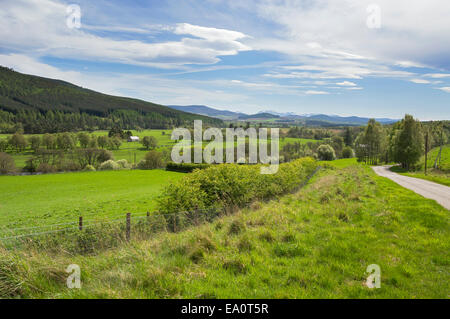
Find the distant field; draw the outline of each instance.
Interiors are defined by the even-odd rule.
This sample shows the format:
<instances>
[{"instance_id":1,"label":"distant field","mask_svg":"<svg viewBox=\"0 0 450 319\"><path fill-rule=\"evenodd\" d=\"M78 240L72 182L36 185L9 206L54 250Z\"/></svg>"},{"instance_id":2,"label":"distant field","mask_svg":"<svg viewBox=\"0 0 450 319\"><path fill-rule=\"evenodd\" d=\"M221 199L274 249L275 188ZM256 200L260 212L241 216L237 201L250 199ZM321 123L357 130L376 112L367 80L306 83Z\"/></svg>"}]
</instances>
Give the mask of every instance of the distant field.
<instances>
[{"instance_id":1,"label":"distant field","mask_svg":"<svg viewBox=\"0 0 450 319\"><path fill-rule=\"evenodd\" d=\"M130 163L139 163L148 151L138 142L128 142L124 141L119 150L112 150L113 155L115 160L125 159ZM171 130L146 130L138 131L132 130L133 136L139 136L141 140L146 136L154 136L158 141L158 149L166 148L170 148L175 145L175 141L171 140ZM13 153L10 154L15 160L16 167L21 168L25 166L27 160L34 154L29 148L25 152L17 154ZM285 144L299 142L303 144L310 142L314 143L319 141L310 139L292 138L287 138L283 139L280 139L280 148L282 148ZM97 136L107 135L108 131L96 131L90 134ZM8 138L12 134L0 134L0 139ZM205 142L202 144L206 145L210 142ZM27 138L33 135L25 135ZM43 134L35 134L40 136Z\"/></svg>"},{"instance_id":2,"label":"distant field","mask_svg":"<svg viewBox=\"0 0 450 319\"><path fill-rule=\"evenodd\" d=\"M136 156L137 163L144 158L145 155L148 151L138 142L128 142L124 141L119 150L112 150L113 155L116 160L124 159L133 164ZM175 142L171 140L171 130L152 130L134 131L132 130L133 135L141 137L141 141L144 136L154 136L158 141L158 147L166 146L169 147L175 144ZM15 161L16 167L21 168L25 167L26 160L30 158L34 153L28 149L23 153L17 154L12 152L11 154ZM90 134L96 136L107 135L108 131L96 131ZM0 134L0 139L8 138L12 134ZM24 135L27 137L33 136L31 135ZM35 134L40 136L43 134Z\"/></svg>"},{"instance_id":3,"label":"distant field","mask_svg":"<svg viewBox=\"0 0 450 319\"><path fill-rule=\"evenodd\" d=\"M20 226L30 226L70 222L77 221L78 216L82 215L89 219L105 216L124 216L125 212L138 213L144 213L148 210L152 210L155 206L154 197L159 194L160 189L171 181L178 179L185 174L158 170L127 170L123 171L108 171L69 173L29 176L0 176L0 226L16 222L14 228Z\"/></svg>"}]
</instances>

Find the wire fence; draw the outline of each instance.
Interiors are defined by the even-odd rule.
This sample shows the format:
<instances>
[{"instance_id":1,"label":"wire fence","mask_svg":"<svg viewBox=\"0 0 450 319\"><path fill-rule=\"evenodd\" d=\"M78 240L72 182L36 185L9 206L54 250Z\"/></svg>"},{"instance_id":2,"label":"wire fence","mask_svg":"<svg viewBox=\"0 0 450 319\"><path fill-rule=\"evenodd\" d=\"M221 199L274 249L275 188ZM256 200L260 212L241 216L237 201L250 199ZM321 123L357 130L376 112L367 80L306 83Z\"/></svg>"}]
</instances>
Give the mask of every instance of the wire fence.
<instances>
[{"instance_id":1,"label":"wire fence","mask_svg":"<svg viewBox=\"0 0 450 319\"><path fill-rule=\"evenodd\" d=\"M86 250L86 245L91 246L90 248L109 248L121 242L129 242L132 238L141 239L148 238L160 232L177 232L185 229L190 226L199 225L206 222L210 222L217 217L227 213L225 209L218 207L213 208L192 210L168 214L161 214L154 212L139 213L133 214L129 213L123 214L121 218L114 218L115 216L100 220L85 220L80 215L77 221L52 224L48 225L0 229L0 245L6 248L14 248L25 245L46 248L56 248L57 247L67 249L67 246L73 246L68 248L73 251Z\"/></svg>"},{"instance_id":2,"label":"wire fence","mask_svg":"<svg viewBox=\"0 0 450 319\"><path fill-rule=\"evenodd\" d=\"M66 220L59 223L44 225L12 227L14 223L0 226L0 246L13 248L23 244L44 247L52 246L61 247L68 243L72 246L72 250L77 251L81 248L87 250L86 246L96 247L100 246L104 248L113 246L119 242L128 241L132 238L148 238L160 232L178 232L191 226L197 226L204 223L211 222L218 217L229 214L238 207L224 207L218 206L208 208L165 214L161 214L157 212L131 213L98 216L94 213L80 215L77 219L70 222ZM291 191L293 193L302 188L322 167L318 167L310 176ZM240 208L249 208L250 204Z\"/></svg>"}]
</instances>

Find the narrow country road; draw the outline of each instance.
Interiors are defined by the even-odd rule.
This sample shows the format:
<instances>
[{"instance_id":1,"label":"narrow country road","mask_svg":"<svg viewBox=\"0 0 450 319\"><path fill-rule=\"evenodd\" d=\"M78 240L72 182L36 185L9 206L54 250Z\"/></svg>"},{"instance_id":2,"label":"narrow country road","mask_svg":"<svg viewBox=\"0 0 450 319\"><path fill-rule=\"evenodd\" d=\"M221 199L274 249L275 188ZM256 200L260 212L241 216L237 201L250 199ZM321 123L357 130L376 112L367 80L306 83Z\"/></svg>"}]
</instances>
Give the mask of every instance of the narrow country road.
<instances>
[{"instance_id":1,"label":"narrow country road","mask_svg":"<svg viewBox=\"0 0 450 319\"><path fill-rule=\"evenodd\" d=\"M406 176L395 173L389 170L390 166L377 166L372 169L379 175L388 178L400 185L417 193L423 196L423 197L435 200L441 205L450 211L450 187L432 182L425 180Z\"/></svg>"}]
</instances>

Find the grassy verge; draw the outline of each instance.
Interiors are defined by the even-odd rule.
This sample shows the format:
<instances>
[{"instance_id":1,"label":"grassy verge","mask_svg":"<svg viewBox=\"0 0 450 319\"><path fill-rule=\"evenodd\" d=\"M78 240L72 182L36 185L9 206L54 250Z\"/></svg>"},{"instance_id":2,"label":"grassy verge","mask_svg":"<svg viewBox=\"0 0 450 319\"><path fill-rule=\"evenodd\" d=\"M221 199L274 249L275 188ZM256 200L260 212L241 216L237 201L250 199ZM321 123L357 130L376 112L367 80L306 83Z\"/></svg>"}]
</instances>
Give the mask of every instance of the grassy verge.
<instances>
[{"instance_id":1,"label":"grassy verge","mask_svg":"<svg viewBox=\"0 0 450 319\"><path fill-rule=\"evenodd\" d=\"M51 298L448 298L449 284L449 237L448 212L433 201L425 199L387 179L375 175L369 167L352 165L345 168L324 170L302 190L266 204L253 204L252 208L179 233L162 233L147 241L134 241L121 247L88 255L54 254L47 252L15 252L1 251L0 275L1 281L0 293L8 297ZM69 264L77 264L81 267L82 288L69 290L65 286L67 275L64 271ZM377 263L381 268L381 289L368 289L364 284L367 277L366 266Z\"/></svg>"},{"instance_id":2,"label":"grassy verge","mask_svg":"<svg viewBox=\"0 0 450 319\"><path fill-rule=\"evenodd\" d=\"M431 181L437 183L448 186L450 186L450 173L446 173L438 170L430 169L427 173L427 175L424 174L424 172L412 171L408 171L398 166L393 166L390 170L394 172L398 173L402 175L418 178Z\"/></svg>"}]
</instances>

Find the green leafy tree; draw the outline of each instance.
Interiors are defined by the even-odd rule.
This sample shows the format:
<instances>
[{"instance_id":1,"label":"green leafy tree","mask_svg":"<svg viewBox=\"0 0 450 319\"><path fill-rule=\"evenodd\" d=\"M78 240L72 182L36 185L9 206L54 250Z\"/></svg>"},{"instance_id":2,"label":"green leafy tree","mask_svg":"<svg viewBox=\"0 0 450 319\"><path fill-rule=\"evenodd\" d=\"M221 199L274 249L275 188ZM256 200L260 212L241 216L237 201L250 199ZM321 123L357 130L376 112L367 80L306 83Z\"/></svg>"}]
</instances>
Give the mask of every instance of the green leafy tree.
<instances>
[{"instance_id":1,"label":"green leafy tree","mask_svg":"<svg viewBox=\"0 0 450 319\"><path fill-rule=\"evenodd\" d=\"M0 152L0 174L10 174L15 172L15 165L14 160L10 155L6 154L7 153Z\"/></svg>"},{"instance_id":2,"label":"green leafy tree","mask_svg":"<svg viewBox=\"0 0 450 319\"><path fill-rule=\"evenodd\" d=\"M352 132L350 128L351 127L346 127L344 134L344 142L346 146L351 146L353 142L353 137Z\"/></svg>"},{"instance_id":3,"label":"green leafy tree","mask_svg":"<svg viewBox=\"0 0 450 319\"><path fill-rule=\"evenodd\" d=\"M153 149L157 147L158 143L157 139L155 137L151 136L146 136L142 139L142 143L144 147L148 150L149 149Z\"/></svg>"},{"instance_id":4,"label":"green leafy tree","mask_svg":"<svg viewBox=\"0 0 450 319\"><path fill-rule=\"evenodd\" d=\"M42 138L42 143L48 150L57 148L56 147L56 139L54 135L46 133Z\"/></svg>"},{"instance_id":5,"label":"green leafy tree","mask_svg":"<svg viewBox=\"0 0 450 319\"><path fill-rule=\"evenodd\" d=\"M15 133L15 134L11 136L9 140L9 144L18 152L23 152L27 145L27 142L25 138L22 134L18 133Z\"/></svg>"},{"instance_id":6,"label":"green leafy tree","mask_svg":"<svg viewBox=\"0 0 450 319\"><path fill-rule=\"evenodd\" d=\"M424 139L421 125L419 121L414 119L412 115L406 115L400 124L391 141L393 144L392 146L393 160L401 164L403 168L409 169L418 162L424 151Z\"/></svg>"},{"instance_id":7,"label":"green leafy tree","mask_svg":"<svg viewBox=\"0 0 450 319\"><path fill-rule=\"evenodd\" d=\"M356 155L359 161L363 161L370 164L378 164L378 162L385 159L386 155L387 146L386 139L386 134L384 129L381 124L377 122L373 119L371 119L366 127L363 132L358 135L355 141L355 147Z\"/></svg>"},{"instance_id":8,"label":"green leafy tree","mask_svg":"<svg viewBox=\"0 0 450 319\"><path fill-rule=\"evenodd\" d=\"M67 132L65 132L57 135L56 142L58 149L65 150L65 151L70 150L75 148L76 142L73 135Z\"/></svg>"},{"instance_id":9,"label":"green leafy tree","mask_svg":"<svg viewBox=\"0 0 450 319\"><path fill-rule=\"evenodd\" d=\"M88 134L84 132L80 132L79 134L78 132L78 139L81 147L83 148L87 148L89 146L90 138L89 134Z\"/></svg>"},{"instance_id":10,"label":"green leafy tree","mask_svg":"<svg viewBox=\"0 0 450 319\"><path fill-rule=\"evenodd\" d=\"M342 158L353 158L354 156L354 152L352 148L348 146L344 147L344 148L342 152Z\"/></svg>"},{"instance_id":11,"label":"green leafy tree","mask_svg":"<svg viewBox=\"0 0 450 319\"><path fill-rule=\"evenodd\" d=\"M4 152L8 149L8 145L9 145L7 140L5 139L0 139L0 152Z\"/></svg>"},{"instance_id":12,"label":"green leafy tree","mask_svg":"<svg viewBox=\"0 0 450 319\"><path fill-rule=\"evenodd\" d=\"M138 164L138 168L141 169L154 169L161 168L164 166L163 155L162 153L155 150L153 150L148 152L145 156L144 160L143 160Z\"/></svg>"},{"instance_id":13,"label":"green leafy tree","mask_svg":"<svg viewBox=\"0 0 450 319\"><path fill-rule=\"evenodd\" d=\"M335 159L336 157L335 152L332 146L327 144L322 144L324 145L320 145L317 151L319 159L322 160L327 161L331 161Z\"/></svg>"},{"instance_id":14,"label":"green leafy tree","mask_svg":"<svg viewBox=\"0 0 450 319\"><path fill-rule=\"evenodd\" d=\"M34 135L29 138L29 142L31 149L35 152L40 148L41 144L42 141L40 137L36 135Z\"/></svg>"},{"instance_id":15,"label":"green leafy tree","mask_svg":"<svg viewBox=\"0 0 450 319\"><path fill-rule=\"evenodd\" d=\"M97 141L99 147L104 149L105 148L108 146L109 142L109 137L107 136L98 136Z\"/></svg>"}]
</instances>

